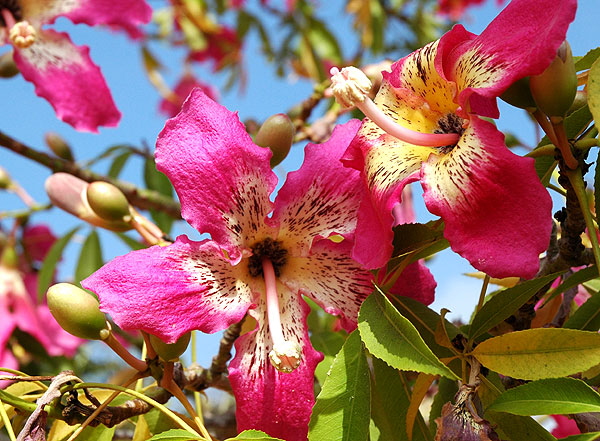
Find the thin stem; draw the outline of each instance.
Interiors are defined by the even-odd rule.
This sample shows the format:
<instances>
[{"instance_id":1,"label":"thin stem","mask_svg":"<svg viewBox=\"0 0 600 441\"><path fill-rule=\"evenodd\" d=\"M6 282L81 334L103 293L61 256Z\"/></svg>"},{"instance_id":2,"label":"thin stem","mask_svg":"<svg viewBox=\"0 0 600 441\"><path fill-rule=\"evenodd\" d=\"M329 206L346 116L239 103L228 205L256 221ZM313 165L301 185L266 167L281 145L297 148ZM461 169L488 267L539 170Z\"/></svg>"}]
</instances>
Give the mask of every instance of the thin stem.
<instances>
[{"instance_id":1,"label":"thin stem","mask_svg":"<svg viewBox=\"0 0 600 441\"><path fill-rule=\"evenodd\" d=\"M13 181L11 186L9 188L13 192L24 202L27 207L31 208L39 205L27 192L22 186L17 183Z\"/></svg>"},{"instance_id":2,"label":"thin stem","mask_svg":"<svg viewBox=\"0 0 600 441\"><path fill-rule=\"evenodd\" d=\"M539 125L544 131L552 143L553 144L558 147L558 140L552 125L545 114L538 109L537 109L531 114L535 118Z\"/></svg>"},{"instance_id":3,"label":"thin stem","mask_svg":"<svg viewBox=\"0 0 600 441\"><path fill-rule=\"evenodd\" d=\"M486 274L482 285L478 302L476 309L477 313L482 307L485 301L485 298L490 279L490 276Z\"/></svg>"},{"instance_id":4,"label":"thin stem","mask_svg":"<svg viewBox=\"0 0 600 441\"><path fill-rule=\"evenodd\" d=\"M402 141L419 146L439 147L457 144L460 138L459 134L453 133L438 134L432 133L421 133L404 127L400 125L381 110L369 97L365 96L365 99L361 102L356 102L355 105L359 109L385 132L397 138Z\"/></svg>"},{"instance_id":5,"label":"thin stem","mask_svg":"<svg viewBox=\"0 0 600 441\"><path fill-rule=\"evenodd\" d=\"M168 384L161 385L177 398L184 407L189 414L193 419L201 433L207 440L211 440L212 438L205 427L203 422L199 415L195 411L189 402L187 398L181 389L174 381L171 373L171 378ZM168 370L166 365L165 367L165 374ZM171 372L173 363L170 363L171 367L170 366Z\"/></svg>"},{"instance_id":6,"label":"thin stem","mask_svg":"<svg viewBox=\"0 0 600 441\"><path fill-rule=\"evenodd\" d=\"M562 120L552 124L554 131L557 137L558 144L557 145L566 164L570 169L574 170L579 167L579 162L573 155L569 141L567 137L564 124Z\"/></svg>"},{"instance_id":7,"label":"thin stem","mask_svg":"<svg viewBox=\"0 0 600 441\"><path fill-rule=\"evenodd\" d=\"M583 180L582 172L580 166L575 170L565 172L576 194L585 222L592 248L594 258L597 268L600 268L600 247L598 241L597 231L592 214L591 214L584 181Z\"/></svg>"},{"instance_id":8,"label":"thin stem","mask_svg":"<svg viewBox=\"0 0 600 441\"><path fill-rule=\"evenodd\" d=\"M81 425L71 435L67 441L72 441L109 405L112 401L118 397L122 393L119 391L115 391L99 406L95 409ZM128 386L142 377L139 372L132 377L123 384L123 387L128 387Z\"/></svg>"},{"instance_id":9,"label":"thin stem","mask_svg":"<svg viewBox=\"0 0 600 441\"><path fill-rule=\"evenodd\" d=\"M145 372L148 368L147 363L135 357L122 346L121 343L113 336L112 331L107 339L101 340L106 344L120 357L128 364L133 368L140 372Z\"/></svg>"},{"instance_id":10,"label":"thin stem","mask_svg":"<svg viewBox=\"0 0 600 441\"><path fill-rule=\"evenodd\" d=\"M16 441L16 436L14 432L9 418L5 408L4 409L4 404L1 399L0 402L0 415L6 429L8 435L11 441Z\"/></svg>"},{"instance_id":11,"label":"thin stem","mask_svg":"<svg viewBox=\"0 0 600 441\"><path fill-rule=\"evenodd\" d=\"M272 262L267 258L263 258L262 261L263 275L265 283L267 309L267 313L271 338L274 346L276 345L283 344L285 340L283 334L280 316L279 301L276 284L276 278Z\"/></svg>"},{"instance_id":12,"label":"thin stem","mask_svg":"<svg viewBox=\"0 0 600 441\"><path fill-rule=\"evenodd\" d=\"M192 331L191 338L191 361L193 365L197 363L197 331ZM202 407L200 392L196 391L193 391L194 401L196 409L196 414L201 418L203 418Z\"/></svg>"}]
</instances>

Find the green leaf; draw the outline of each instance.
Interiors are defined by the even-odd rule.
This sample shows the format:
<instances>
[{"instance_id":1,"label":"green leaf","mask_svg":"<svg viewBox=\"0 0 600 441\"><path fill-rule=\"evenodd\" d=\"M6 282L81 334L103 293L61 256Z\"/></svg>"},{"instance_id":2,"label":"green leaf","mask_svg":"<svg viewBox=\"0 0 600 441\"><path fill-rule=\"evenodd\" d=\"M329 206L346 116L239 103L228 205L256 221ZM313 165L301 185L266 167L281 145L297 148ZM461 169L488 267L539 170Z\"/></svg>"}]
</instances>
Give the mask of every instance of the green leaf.
<instances>
[{"instance_id":1,"label":"green leaf","mask_svg":"<svg viewBox=\"0 0 600 441\"><path fill-rule=\"evenodd\" d=\"M590 331L596 331L600 330L600 293L596 293L591 296L584 304L580 306L570 318L564 323L563 327L566 328Z\"/></svg>"},{"instance_id":2,"label":"green leaf","mask_svg":"<svg viewBox=\"0 0 600 441\"><path fill-rule=\"evenodd\" d=\"M255 430L246 430L241 433L234 438L229 438L224 441L244 441L248 440L261 441L285 441L278 438L273 438L261 431Z\"/></svg>"},{"instance_id":3,"label":"green leaf","mask_svg":"<svg viewBox=\"0 0 600 441\"><path fill-rule=\"evenodd\" d=\"M568 329L548 328L540 328L509 333L483 341L472 351L472 355L484 366L503 375L526 380L532 380L565 376L586 370L600 363L600 333Z\"/></svg>"},{"instance_id":4,"label":"green leaf","mask_svg":"<svg viewBox=\"0 0 600 441\"><path fill-rule=\"evenodd\" d=\"M592 49L586 53L586 55L576 60L575 66L577 72L587 69L590 69L592 65L600 56L600 47L598 48Z\"/></svg>"},{"instance_id":5,"label":"green leaf","mask_svg":"<svg viewBox=\"0 0 600 441\"><path fill-rule=\"evenodd\" d=\"M409 370L443 376L452 379L459 379L456 375L438 359L425 343L411 322L399 313L381 291L377 290L366 299L360 309L358 327L362 339L370 353L384 361L394 368L401 370Z\"/></svg>"},{"instance_id":6,"label":"green leaf","mask_svg":"<svg viewBox=\"0 0 600 441\"><path fill-rule=\"evenodd\" d=\"M94 228L86 238L81 248L77 265L75 272L75 281L79 282L98 270L104 264L102 253L101 245L97 231Z\"/></svg>"},{"instance_id":7,"label":"green leaf","mask_svg":"<svg viewBox=\"0 0 600 441\"><path fill-rule=\"evenodd\" d=\"M69 231L62 237L54 243L45 258L38 275L38 288L37 292L39 301L42 301L49 287L52 283L54 276L57 263L61 259L63 251L74 235L78 231L80 227L78 226Z\"/></svg>"},{"instance_id":8,"label":"green leaf","mask_svg":"<svg viewBox=\"0 0 600 441\"><path fill-rule=\"evenodd\" d=\"M369 436L370 393L369 368L363 347L358 332L354 331L348 338L332 364L329 374L323 385L314 407L309 426L309 441L329 440L352 441L367 441Z\"/></svg>"},{"instance_id":9,"label":"green leaf","mask_svg":"<svg viewBox=\"0 0 600 441\"><path fill-rule=\"evenodd\" d=\"M138 241L123 233L115 233L117 237L123 241L127 246L133 250L138 250L146 248L146 245Z\"/></svg>"},{"instance_id":10,"label":"green leaf","mask_svg":"<svg viewBox=\"0 0 600 441\"><path fill-rule=\"evenodd\" d=\"M550 301L556 296L568 290L588 281L598 278L598 272L596 266L592 266L587 268L580 270L572 274L568 277L558 286L553 290L551 295L546 299L546 302Z\"/></svg>"},{"instance_id":11,"label":"green leaf","mask_svg":"<svg viewBox=\"0 0 600 441\"><path fill-rule=\"evenodd\" d=\"M204 439L196 434L187 431L183 429L173 429L157 434L151 437L148 441L186 441Z\"/></svg>"},{"instance_id":12,"label":"green leaf","mask_svg":"<svg viewBox=\"0 0 600 441\"><path fill-rule=\"evenodd\" d=\"M596 60L592 65L589 71L588 76L588 82L587 86L588 96L588 105L596 125L596 128L600 128L600 60Z\"/></svg>"},{"instance_id":13,"label":"green leaf","mask_svg":"<svg viewBox=\"0 0 600 441\"><path fill-rule=\"evenodd\" d=\"M401 256L413 251L420 250L419 254L412 260L417 260L444 249L449 246L448 242L443 236L443 225L438 225L434 228L434 222L430 222L426 224L412 223L414 224L401 224L394 227L393 252L392 256ZM429 250L429 254L422 255L425 250Z\"/></svg>"},{"instance_id":14,"label":"green leaf","mask_svg":"<svg viewBox=\"0 0 600 441\"><path fill-rule=\"evenodd\" d=\"M544 277L524 282L513 287L502 291L493 296L475 315L470 326L469 333L470 338L475 338L483 334L509 317L521 306L525 303L539 290L550 283L558 277L561 273L555 273Z\"/></svg>"},{"instance_id":15,"label":"green leaf","mask_svg":"<svg viewBox=\"0 0 600 441\"><path fill-rule=\"evenodd\" d=\"M77 436L77 440L84 441L112 441L113 437L116 427L109 428L105 426L101 425L100 426L94 427L88 426Z\"/></svg>"},{"instance_id":16,"label":"green leaf","mask_svg":"<svg viewBox=\"0 0 600 441\"><path fill-rule=\"evenodd\" d=\"M112 178L115 179L118 177L126 163L132 155L132 151L125 151L119 155L114 158L111 164L107 175Z\"/></svg>"},{"instance_id":17,"label":"green leaf","mask_svg":"<svg viewBox=\"0 0 600 441\"><path fill-rule=\"evenodd\" d=\"M563 438L561 438L561 441L595 441L600 440L600 432L591 432L587 433L575 435L573 435Z\"/></svg>"},{"instance_id":18,"label":"green leaf","mask_svg":"<svg viewBox=\"0 0 600 441\"><path fill-rule=\"evenodd\" d=\"M600 395L584 382L573 378L555 378L535 381L508 390L501 395L486 409L491 410L525 416L559 414L569 414L589 412L600 412Z\"/></svg>"},{"instance_id":19,"label":"green leaf","mask_svg":"<svg viewBox=\"0 0 600 441\"><path fill-rule=\"evenodd\" d=\"M169 197L173 197L173 188L168 178L162 173L157 170L153 159L148 158L144 163L144 180L147 187L152 190L156 191L165 196ZM155 210L150 210L151 217L162 230L167 234L170 232L174 219L167 214L163 212Z\"/></svg>"}]
</instances>

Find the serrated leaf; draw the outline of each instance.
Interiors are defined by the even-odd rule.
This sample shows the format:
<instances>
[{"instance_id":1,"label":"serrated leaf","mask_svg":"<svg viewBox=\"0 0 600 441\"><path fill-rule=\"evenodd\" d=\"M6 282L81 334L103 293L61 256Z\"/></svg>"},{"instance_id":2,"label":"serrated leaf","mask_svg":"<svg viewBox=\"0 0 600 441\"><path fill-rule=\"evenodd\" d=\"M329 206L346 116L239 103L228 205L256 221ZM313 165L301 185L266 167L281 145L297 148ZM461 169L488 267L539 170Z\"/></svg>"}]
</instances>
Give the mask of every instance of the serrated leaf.
<instances>
[{"instance_id":1,"label":"serrated leaf","mask_svg":"<svg viewBox=\"0 0 600 441\"><path fill-rule=\"evenodd\" d=\"M568 320L564 323L563 327L566 328L592 331L596 331L600 330L600 293L596 293L590 297L587 301L578 308Z\"/></svg>"},{"instance_id":2,"label":"serrated leaf","mask_svg":"<svg viewBox=\"0 0 600 441\"><path fill-rule=\"evenodd\" d=\"M585 55L586 56L581 57L576 61L575 65L576 71L580 71L591 68L593 64L600 56L600 47L593 49L589 50Z\"/></svg>"},{"instance_id":3,"label":"serrated leaf","mask_svg":"<svg viewBox=\"0 0 600 441\"><path fill-rule=\"evenodd\" d=\"M456 375L438 359L425 343L411 322L400 314L380 291L377 290L367 298L360 308L358 328L362 339L370 353L384 361L394 368L401 370L409 370L447 377L453 379L458 379Z\"/></svg>"},{"instance_id":4,"label":"serrated leaf","mask_svg":"<svg viewBox=\"0 0 600 441\"><path fill-rule=\"evenodd\" d=\"M309 441L333 440L348 441L367 441L369 436L370 394L369 367L358 331L354 331L348 338L333 362L329 373L316 400L309 425Z\"/></svg>"},{"instance_id":5,"label":"serrated leaf","mask_svg":"<svg viewBox=\"0 0 600 441\"><path fill-rule=\"evenodd\" d=\"M54 277L56 266L62 255L64 249L68 244L74 235L80 228L79 226L69 231L52 245L43 262L38 275L38 281L37 292L39 302L43 301L46 292L51 284Z\"/></svg>"},{"instance_id":6,"label":"serrated leaf","mask_svg":"<svg viewBox=\"0 0 600 441\"><path fill-rule=\"evenodd\" d=\"M583 381L572 378L556 378L534 381L508 390L498 397L486 410L502 412L525 416L560 414L569 414L589 412L600 412L600 395Z\"/></svg>"},{"instance_id":7,"label":"serrated leaf","mask_svg":"<svg viewBox=\"0 0 600 441\"><path fill-rule=\"evenodd\" d=\"M514 332L509 333L483 341L472 351L472 355L484 366L503 375L526 380L533 380L566 376L586 370L600 363L600 333L567 329L549 328L541 328Z\"/></svg>"},{"instance_id":8,"label":"serrated leaf","mask_svg":"<svg viewBox=\"0 0 600 441\"><path fill-rule=\"evenodd\" d=\"M94 228L86 238L81 248L75 272L75 282L79 282L98 270L104 263L102 254L101 243L97 232Z\"/></svg>"},{"instance_id":9,"label":"serrated leaf","mask_svg":"<svg viewBox=\"0 0 600 441\"><path fill-rule=\"evenodd\" d=\"M372 422L371 441L385 441L397 439L404 439L403 435L406 431L406 420L400 416L407 412L410 401L410 386L405 374L396 370L377 358L373 357L372 362L371 395L371 414ZM412 441L430 441L433 437L421 415L417 413L413 433ZM378 437L373 438L374 431Z\"/></svg>"},{"instance_id":10,"label":"serrated leaf","mask_svg":"<svg viewBox=\"0 0 600 441\"><path fill-rule=\"evenodd\" d=\"M251 441L249 440L258 441L285 441L278 438L273 438L269 436L265 433L261 431L255 430L246 430L241 433L234 438L229 438L224 441Z\"/></svg>"},{"instance_id":11,"label":"serrated leaf","mask_svg":"<svg viewBox=\"0 0 600 441\"><path fill-rule=\"evenodd\" d=\"M483 334L509 317L521 306L525 303L539 290L550 283L558 277L561 273L556 273L543 277L527 281L515 286L515 287L506 289L496 294L488 301L483 306L474 316L469 329L469 336L473 339Z\"/></svg>"},{"instance_id":12,"label":"serrated leaf","mask_svg":"<svg viewBox=\"0 0 600 441\"><path fill-rule=\"evenodd\" d=\"M198 440L203 438L184 429L172 429L167 431L157 434L151 437L148 441L183 441Z\"/></svg>"},{"instance_id":13,"label":"serrated leaf","mask_svg":"<svg viewBox=\"0 0 600 441\"><path fill-rule=\"evenodd\" d=\"M588 105L595 122L596 128L600 128L600 60L597 59L592 65L588 73L588 81L587 85L588 97Z\"/></svg>"}]
</instances>

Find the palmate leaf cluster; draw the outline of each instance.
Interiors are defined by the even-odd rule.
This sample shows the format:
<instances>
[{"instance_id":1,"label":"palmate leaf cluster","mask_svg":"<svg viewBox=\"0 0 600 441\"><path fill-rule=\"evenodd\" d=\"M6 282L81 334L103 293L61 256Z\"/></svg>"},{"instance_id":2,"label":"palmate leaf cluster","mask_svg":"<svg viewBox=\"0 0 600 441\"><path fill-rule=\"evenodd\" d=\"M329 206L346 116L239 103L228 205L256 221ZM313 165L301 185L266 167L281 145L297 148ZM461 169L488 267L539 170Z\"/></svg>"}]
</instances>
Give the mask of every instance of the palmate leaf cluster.
<instances>
[{"instance_id":1,"label":"palmate leaf cluster","mask_svg":"<svg viewBox=\"0 0 600 441\"><path fill-rule=\"evenodd\" d=\"M446 319L447 310L437 311L409 298L392 295L379 285L361 307L357 329L350 334L337 330L335 319L314 307L309 317L312 345L325 356L315 373L316 402L309 427L309 441L348 440L451 440L454 420L483 440L493 431L502 441L553 440L546 415L572 415L583 433L569 437L569 441L600 439L600 395L600 306L596 208L600 200L600 171L597 165L598 129L594 123L600 119L600 47L576 60L576 69L586 84L587 102L565 118L566 133L583 166L565 188L556 178L567 174L547 137L528 154L535 158L539 179L558 195L564 216L587 218L585 231L569 231L567 222L557 222L548 251L541 259L540 274L531 280L494 280L481 273L481 298L468 319L455 322ZM436 1L348 0L345 6L353 33L342 33L318 14L318 3L299 0L291 11L279 4L247 4L233 10L225 1L182 0L163 5L156 13L156 25L142 43L146 72L154 85L162 85L163 64L157 44L202 51L213 26L225 22L234 29L241 43L258 36L261 50L273 70L284 77L292 72L316 83L315 96L288 109L298 130L298 140L311 139L309 115L319 112L314 121L336 107L323 96L328 65L363 64L381 58L396 59L438 37L451 23L435 14ZM83 405L93 407L93 403L82 391L88 389L99 402L109 399L114 409L134 399L142 411L111 427L102 424L84 428L76 440L106 440L117 439L181 441L204 438L195 430L197 421L172 399L166 405L156 383L129 383L97 373L98 365L52 359L41 351L23 365L24 373L53 375L70 367L79 378L98 377L102 383L75 383L62 386L60 398L48 404L48 441L66 440L84 420L65 422L63 411L68 397L76 394ZM96 152L90 160L73 164L46 154L45 165L55 171L73 170L81 175L108 162L105 178L121 185L120 178L128 179L127 170L135 168L142 177L138 186L120 186L140 196L139 205L168 237L180 229L172 184L156 170L150 149L124 143ZM100 232L82 223L65 233L53 246L38 271L37 299L41 302L69 248L79 247L73 269L67 278L76 285L110 259L114 238L131 250L146 246L132 234ZM401 268L420 259L436 259L437 254L449 247L441 220L395 226L394 253L388 269ZM18 382L0 391L0 421L8 437L18 432L48 386L42 382ZM205 424L221 440L276 440L257 430L236 434L231 405L218 409L209 393ZM229 78L225 88L242 81L244 66L239 57L226 58L214 69ZM188 388L190 398L206 388L228 389L224 370L203 370L203 385ZM44 206L28 210L3 213L1 231L8 233L7 219L17 219L20 225L43 216ZM173 23L174 10L183 5L204 19L198 22ZM26 335L14 335L11 348L30 349ZM458 420L449 419L448 402L460 409ZM140 337L123 334L132 344L142 346ZM568 246L580 240L578 251L567 255ZM39 158L21 149L22 155L40 163ZM584 300L578 305L573 300L578 292ZM316 104L326 101L327 110L317 109ZM160 381L161 365L152 375Z\"/></svg>"}]
</instances>

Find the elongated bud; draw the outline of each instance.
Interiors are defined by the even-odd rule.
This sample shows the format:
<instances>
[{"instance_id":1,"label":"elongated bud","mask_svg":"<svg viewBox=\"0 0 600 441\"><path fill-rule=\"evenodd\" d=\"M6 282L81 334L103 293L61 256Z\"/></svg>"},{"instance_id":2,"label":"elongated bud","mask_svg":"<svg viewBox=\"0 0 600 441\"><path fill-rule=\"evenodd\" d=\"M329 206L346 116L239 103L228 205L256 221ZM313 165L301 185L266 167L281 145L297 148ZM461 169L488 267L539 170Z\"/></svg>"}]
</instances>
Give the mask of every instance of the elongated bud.
<instances>
[{"instance_id":1,"label":"elongated bud","mask_svg":"<svg viewBox=\"0 0 600 441\"><path fill-rule=\"evenodd\" d=\"M92 340L98 340L103 339L109 335L110 330L110 326L106 320L105 315L99 310L99 302L94 296L72 284L66 283L60 283L54 285L49 288L46 295L49 308L53 316L63 329L73 335L82 338Z\"/></svg>"},{"instance_id":2,"label":"elongated bud","mask_svg":"<svg viewBox=\"0 0 600 441\"><path fill-rule=\"evenodd\" d=\"M301 355L302 353L301 348L297 343L289 341L283 341L283 342L274 344L273 349L269 354L269 357L272 365L280 372L289 373L295 370L301 364Z\"/></svg>"},{"instance_id":3,"label":"elongated bud","mask_svg":"<svg viewBox=\"0 0 600 441\"><path fill-rule=\"evenodd\" d=\"M45 189L52 203L56 206L64 210L93 225L108 229L112 231L126 231L132 228L128 223L122 220L118 220L110 221L98 216L88 203L87 194L88 183L76 177L66 173L56 173L47 178L45 185Z\"/></svg>"},{"instance_id":4,"label":"elongated bud","mask_svg":"<svg viewBox=\"0 0 600 441\"><path fill-rule=\"evenodd\" d=\"M20 72L16 65L13 58L13 50L0 55L0 77L5 78L11 78L15 76Z\"/></svg>"},{"instance_id":5,"label":"elongated bud","mask_svg":"<svg viewBox=\"0 0 600 441\"><path fill-rule=\"evenodd\" d=\"M6 170L4 168L0 167L0 189L7 189L11 186L12 182L10 176Z\"/></svg>"},{"instance_id":6,"label":"elongated bud","mask_svg":"<svg viewBox=\"0 0 600 441\"><path fill-rule=\"evenodd\" d=\"M503 100L512 106L524 109L535 109L537 106L530 90L530 80L528 76L513 83L500 97Z\"/></svg>"},{"instance_id":7,"label":"elongated bud","mask_svg":"<svg viewBox=\"0 0 600 441\"><path fill-rule=\"evenodd\" d=\"M530 76L530 87L532 95L539 109L550 117L564 117L573 103L577 89L577 76L570 45L565 41L558 50L557 55L548 68L541 75Z\"/></svg>"},{"instance_id":8,"label":"elongated bud","mask_svg":"<svg viewBox=\"0 0 600 441\"><path fill-rule=\"evenodd\" d=\"M60 158L71 162L75 160L74 159L71 149L69 145L59 134L53 132L49 132L45 134L45 141L47 145L54 154Z\"/></svg>"},{"instance_id":9,"label":"elongated bud","mask_svg":"<svg viewBox=\"0 0 600 441\"><path fill-rule=\"evenodd\" d=\"M270 117L262 124L255 137L254 142L259 146L269 148L273 153L270 163L271 169L283 161L290 151L295 133L294 125L288 116L280 113Z\"/></svg>"},{"instance_id":10,"label":"elongated bud","mask_svg":"<svg viewBox=\"0 0 600 441\"><path fill-rule=\"evenodd\" d=\"M130 216L130 207L126 197L117 187L109 183L101 181L96 181L88 185L86 192L88 202L93 211L101 218L108 221L121 221L128 216Z\"/></svg>"},{"instance_id":11,"label":"elongated bud","mask_svg":"<svg viewBox=\"0 0 600 441\"><path fill-rule=\"evenodd\" d=\"M159 338L151 334L149 335L151 344L155 351L162 360L167 361L176 361L186 350L189 344L191 336L191 331L182 336L174 343L169 344L164 342Z\"/></svg>"}]
</instances>

